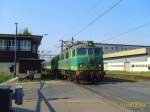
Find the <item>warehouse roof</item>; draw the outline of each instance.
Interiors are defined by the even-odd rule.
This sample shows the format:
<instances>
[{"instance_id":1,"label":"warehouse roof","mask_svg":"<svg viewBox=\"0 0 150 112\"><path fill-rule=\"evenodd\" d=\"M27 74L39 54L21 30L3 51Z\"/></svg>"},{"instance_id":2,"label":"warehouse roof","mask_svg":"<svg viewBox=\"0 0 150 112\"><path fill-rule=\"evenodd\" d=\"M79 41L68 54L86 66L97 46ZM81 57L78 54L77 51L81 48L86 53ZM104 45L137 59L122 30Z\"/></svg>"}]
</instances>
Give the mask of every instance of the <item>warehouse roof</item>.
<instances>
[{"instance_id":1,"label":"warehouse roof","mask_svg":"<svg viewBox=\"0 0 150 112\"><path fill-rule=\"evenodd\" d=\"M126 46L139 47L147 48L148 47L149 49L150 46L146 45L134 45L122 44L115 44L103 43L96 43L94 44L99 46L100 45L105 45L118 46Z\"/></svg>"},{"instance_id":2,"label":"warehouse roof","mask_svg":"<svg viewBox=\"0 0 150 112\"><path fill-rule=\"evenodd\" d=\"M128 56L141 55L149 53L148 52L147 48L138 48L140 49L136 49L123 51L116 52L105 54L103 56L104 59L112 58L123 57Z\"/></svg>"}]
</instances>

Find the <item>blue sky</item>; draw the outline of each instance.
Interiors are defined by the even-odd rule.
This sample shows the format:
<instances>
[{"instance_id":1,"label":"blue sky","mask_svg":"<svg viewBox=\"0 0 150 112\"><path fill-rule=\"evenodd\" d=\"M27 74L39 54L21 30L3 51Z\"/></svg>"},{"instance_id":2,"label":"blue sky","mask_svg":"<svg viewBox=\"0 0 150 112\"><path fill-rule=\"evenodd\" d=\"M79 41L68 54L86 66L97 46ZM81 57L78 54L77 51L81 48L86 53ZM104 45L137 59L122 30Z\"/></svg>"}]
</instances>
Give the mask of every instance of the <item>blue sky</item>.
<instances>
[{"instance_id":1,"label":"blue sky","mask_svg":"<svg viewBox=\"0 0 150 112\"><path fill-rule=\"evenodd\" d=\"M120 0L0 0L0 33L15 33L15 27L14 22L18 21L19 25L20 32L24 27L28 27L32 34L41 35L45 33L49 34L43 38L42 43L40 47L41 50L50 51L54 54L59 53L59 47L58 49L60 39L69 40L77 32L94 18L103 12L108 8ZM150 22L150 0L123 0L119 5L112 10L106 15L97 21L91 26L83 32L75 37L76 40L92 40L98 42L104 42L103 40L114 36L120 33L128 30L132 28L145 23ZM150 25L134 32L129 33L118 38L107 41L104 43L112 43L133 44L150 45Z\"/></svg>"}]
</instances>

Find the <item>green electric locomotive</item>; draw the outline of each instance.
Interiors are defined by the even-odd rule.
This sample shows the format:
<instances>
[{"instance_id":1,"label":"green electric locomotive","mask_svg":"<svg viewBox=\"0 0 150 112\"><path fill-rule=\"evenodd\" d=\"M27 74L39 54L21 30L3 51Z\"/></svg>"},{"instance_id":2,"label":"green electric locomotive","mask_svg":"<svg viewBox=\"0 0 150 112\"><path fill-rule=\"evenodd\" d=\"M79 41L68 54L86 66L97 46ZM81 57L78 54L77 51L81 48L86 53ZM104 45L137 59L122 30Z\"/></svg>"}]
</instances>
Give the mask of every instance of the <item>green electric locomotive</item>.
<instances>
[{"instance_id":1,"label":"green electric locomotive","mask_svg":"<svg viewBox=\"0 0 150 112\"><path fill-rule=\"evenodd\" d=\"M92 43L87 42L87 43L78 44L71 47L65 50L61 53L55 57L51 60L51 67L52 71L54 71L57 75L60 74L65 78L69 79L70 80L75 80L78 82L82 81L97 82L102 80L105 74L103 64L103 54L102 49L96 46Z\"/></svg>"}]
</instances>

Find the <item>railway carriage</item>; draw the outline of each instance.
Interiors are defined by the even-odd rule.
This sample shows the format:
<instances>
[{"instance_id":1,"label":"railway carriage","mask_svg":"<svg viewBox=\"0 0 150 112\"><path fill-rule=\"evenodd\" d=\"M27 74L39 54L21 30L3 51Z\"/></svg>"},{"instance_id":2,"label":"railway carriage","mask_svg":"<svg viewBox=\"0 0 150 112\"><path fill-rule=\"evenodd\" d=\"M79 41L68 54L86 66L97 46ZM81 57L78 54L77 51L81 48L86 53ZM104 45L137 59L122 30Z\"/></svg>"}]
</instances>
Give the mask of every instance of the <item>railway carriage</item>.
<instances>
[{"instance_id":1,"label":"railway carriage","mask_svg":"<svg viewBox=\"0 0 150 112\"><path fill-rule=\"evenodd\" d=\"M82 81L97 82L102 80L105 74L103 64L103 53L101 48L94 46L95 45L91 43L87 43L85 44L81 44L75 45L65 50L61 53L52 59L51 64L52 70L55 71L56 74L60 74L65 78L72 80L76 80L78 82Z\"/></svg>"}]
</instances>

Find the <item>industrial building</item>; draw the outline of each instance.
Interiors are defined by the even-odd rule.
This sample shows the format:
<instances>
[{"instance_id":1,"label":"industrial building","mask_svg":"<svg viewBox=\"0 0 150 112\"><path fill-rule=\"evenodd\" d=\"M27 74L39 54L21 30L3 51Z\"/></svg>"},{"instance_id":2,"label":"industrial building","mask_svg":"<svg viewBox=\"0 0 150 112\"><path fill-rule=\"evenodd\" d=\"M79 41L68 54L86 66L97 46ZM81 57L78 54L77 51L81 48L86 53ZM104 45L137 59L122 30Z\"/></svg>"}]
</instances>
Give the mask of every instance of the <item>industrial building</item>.
<instances>
[{"instance_id":1,"label":"industrial building","mask_svg":"<svg viewBox=\"0 0 150 112\"><path fill-rule=\"evenodd\" d=\"M102 48L102 49L104 53L104 54L109 53L116 52L120 51L129 50L140 48L150 48L150 46L138 45L132 45L118 44L112 44L100 43L96 43L94 44Z\"/></svg>"},{"instance_id":2,"label":"industrial building","mask_svg":"<svg viewBox=\"0 0 150 112\"><path fill-rule=\"evenodd\" d=\"M138 72L143 72L150 71L150 49L148 48L141 48L137 49L129 50L116 52L105 54L103 55L104 61L104 69L106 70L117 71L121 71Z\"/></svg>"}]
</instances>

